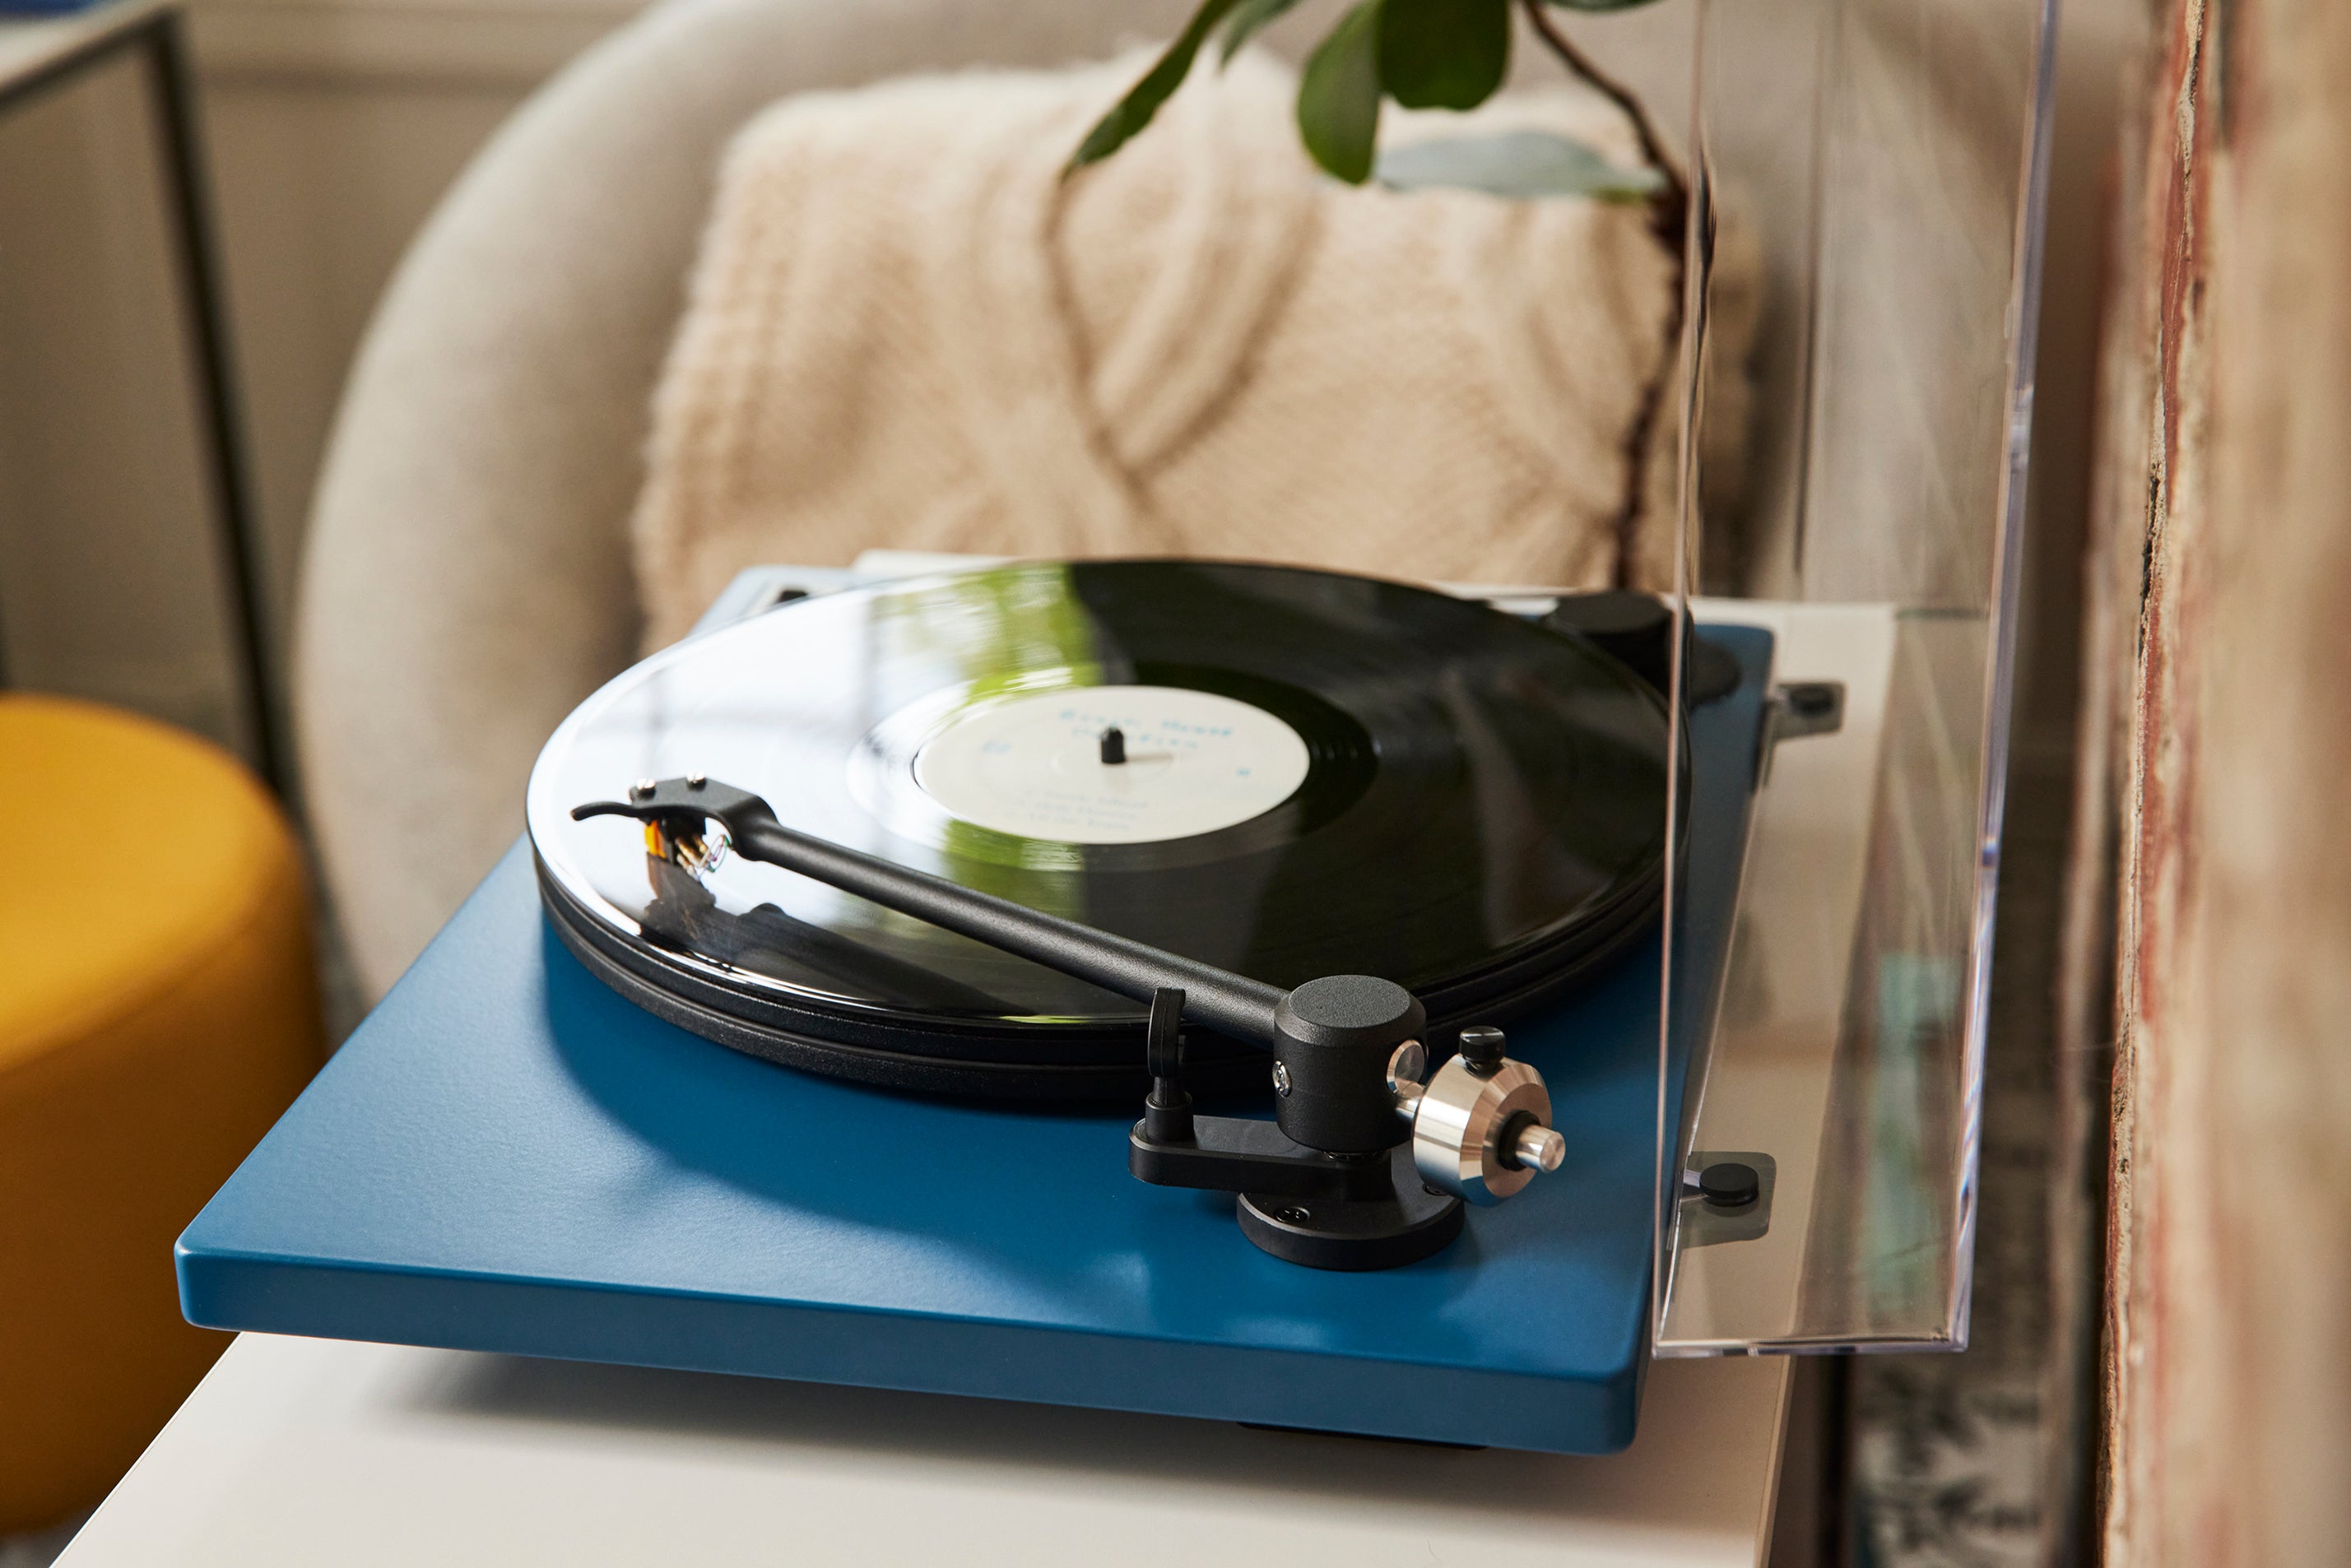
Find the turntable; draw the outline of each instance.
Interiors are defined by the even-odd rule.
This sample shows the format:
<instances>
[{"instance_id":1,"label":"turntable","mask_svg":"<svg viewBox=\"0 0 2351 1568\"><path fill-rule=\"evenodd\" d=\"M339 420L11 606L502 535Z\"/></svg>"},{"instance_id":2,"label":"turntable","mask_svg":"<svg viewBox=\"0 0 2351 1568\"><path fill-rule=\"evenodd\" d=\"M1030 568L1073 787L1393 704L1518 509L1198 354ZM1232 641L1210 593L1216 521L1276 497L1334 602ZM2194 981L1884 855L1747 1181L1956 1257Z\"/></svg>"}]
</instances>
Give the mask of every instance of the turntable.
<instances>
[{"instance_id":1,"label":"turntable","mask_svg":"<svg viewBox=\"0 0 2351 1568\"><path fill-rule=\"evenodd\" d=\"M1752 794L1772 724L1802 717L1767 700L1772 638L1756 628L1707 628L1680 649L1686 722L1671 722L1671 620L1623 597L1542 598L1537 617L1403 584L1225 562L1027 563L780 597L750 584L715 627L618 677L557 731L532 774L520 844L182 1239L183 1303L198 1324L1114 1407L1447 1442L1599 1452L1630 1440L1650 1345L1662 1129L1678 1127L1721 985ZM1757 1171L1734 1169L1708 1199L1731 1216L1757 1202Z\"/></svg>"}]
</instances>

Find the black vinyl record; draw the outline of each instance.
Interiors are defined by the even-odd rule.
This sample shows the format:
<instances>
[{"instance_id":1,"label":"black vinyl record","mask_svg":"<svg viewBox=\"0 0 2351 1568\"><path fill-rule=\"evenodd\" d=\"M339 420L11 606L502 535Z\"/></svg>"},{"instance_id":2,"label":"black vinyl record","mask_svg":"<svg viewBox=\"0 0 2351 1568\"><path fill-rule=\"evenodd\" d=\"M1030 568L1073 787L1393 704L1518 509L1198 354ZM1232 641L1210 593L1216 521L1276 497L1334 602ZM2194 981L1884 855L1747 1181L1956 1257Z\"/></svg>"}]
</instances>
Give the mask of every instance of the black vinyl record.
<instances>
[{"instance_id":1,"label":"black vinyl record","mask_svg":"<svg viewBox=\"0 0 2351 1568\"><path fill-rule=\"evenodd\" d=\"M684 642L626 671L581 706L546 745L529 784L528 821L546 903L567 943L623 994L705 1035L786 1064L901 1088L1022 1098L1119 1096L1141 1092L1143 1011L1128 1000L768 865L730 857L696 874L649 853L642 832L621 819L571 820L573 805L622 794L633 780L700 773L764 795L789 826L1283 987L1333 972L1377 974L1411 987L1429 1009L1433 1030L1507 1017L1570 984L1648 922L1662 898L1668 724L1656 691L1588 643L1468 600L1390 582L1275 566L1186 560L1026 564L829 593ZM1260 1052L1196 1033L1188 1060L1202 1088L1262 1076ZM1104 761L1102 732L1116 728L1124 759Z\"/></svg>"}]
</instances>

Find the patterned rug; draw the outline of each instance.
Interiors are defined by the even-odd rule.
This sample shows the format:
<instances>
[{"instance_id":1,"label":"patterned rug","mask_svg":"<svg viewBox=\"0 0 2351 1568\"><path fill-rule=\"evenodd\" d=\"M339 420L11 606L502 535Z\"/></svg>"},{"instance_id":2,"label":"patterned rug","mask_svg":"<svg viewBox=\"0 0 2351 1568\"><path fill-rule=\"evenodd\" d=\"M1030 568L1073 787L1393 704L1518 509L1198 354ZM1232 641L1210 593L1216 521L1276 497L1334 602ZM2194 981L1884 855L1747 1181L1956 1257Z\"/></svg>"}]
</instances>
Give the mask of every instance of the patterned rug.
<instances>
[{"instance_id":1,"label":"patterned rug","mask_svg":"<svg viewBox=\"0 0 2351 1568\"><path fill-rule=\"evenodd\" d=\"M1996 1568L2068 1562L2073 1507L2065 1467L2052 1467L2048 1434L2077 1417L2073 1390L2046 1385L2052 1350L2052 1171L2058 1141L2056 992L2070 780L2021 774L2011 781L1992 972L1970 1348L1957 1355L1861 1356L1852 1364L1850 1490L1855 1513L1852 1560L1862 1568Z\"/></svg>"}]
</instances>

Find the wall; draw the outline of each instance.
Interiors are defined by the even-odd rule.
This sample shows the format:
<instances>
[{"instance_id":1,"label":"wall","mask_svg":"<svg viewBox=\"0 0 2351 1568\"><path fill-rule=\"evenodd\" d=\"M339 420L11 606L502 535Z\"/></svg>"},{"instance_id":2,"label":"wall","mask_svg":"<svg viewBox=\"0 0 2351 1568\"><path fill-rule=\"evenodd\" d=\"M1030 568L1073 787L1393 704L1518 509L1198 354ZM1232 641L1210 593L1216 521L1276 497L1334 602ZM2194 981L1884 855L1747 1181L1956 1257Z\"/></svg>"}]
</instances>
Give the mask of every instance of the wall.
<instances>
[{"instance_id":1,"label":"wall","mask_svg":"<svg viewBox=\"0 0 2351 1568\"><path fill-rule=\"evenodd\" d=\"M183 330L170 210L163 202L158 126L141 59L118 52L56 88L13 103L0 122L0 663L10 684L101 698L154 713L234 744L241 735L225 639L231 603L214 527L206 432L191 400L197 364Z\"/></svg>"},{"instance_id":2,"label":"wall","mask_svg":"<svg viewBox=\"0 0 2351 1568\"><path fill-rule=\"evenodd\" d=\"M2117 1023L2107 1366L2110 1471L2105 1559L2118 1567L2339 1564L2351 1530L2351 1057L2341 1039L2351 994L2351 843L2340 829L2351 724L2342 691L2351 656L2351 213L2340 193L2351 144L2351 15L2335 0L2158 0L2157 46L2134 101L2138 153L2125 177L2097 530L2090 669L2102 687L2119 867Z\"/></svg>"},{"instance_id":3,"label":"wall","mask_svg":"<svg viewBox=\"0 0 2351 1568\"><path fill-rule=\"evenodd\" d=\"M198 63L277 613L287 614L312 483L349 364L377 297L411 236L470 157L540 79L638 10L632 0L193 0L192 15Z\"/></svg>"}]
</instances>

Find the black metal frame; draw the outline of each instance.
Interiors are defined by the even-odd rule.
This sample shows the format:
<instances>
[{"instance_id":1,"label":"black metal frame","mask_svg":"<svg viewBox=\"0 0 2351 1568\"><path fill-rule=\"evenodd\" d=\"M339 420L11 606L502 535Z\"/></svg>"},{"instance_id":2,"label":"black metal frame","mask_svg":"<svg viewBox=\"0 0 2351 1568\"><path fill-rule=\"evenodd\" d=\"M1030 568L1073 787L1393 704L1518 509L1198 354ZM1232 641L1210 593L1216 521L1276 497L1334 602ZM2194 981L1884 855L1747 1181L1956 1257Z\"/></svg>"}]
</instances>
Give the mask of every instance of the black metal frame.
<instances>
[{"instance_id":1,"label":"black metal frame","mask_svg":"<svg viewBox=\"0 0 2351 1568\"><path fill-rule=\"evenodd\" d=\"M254 494L224 298L224 282L198 126L184 22L178 5L167 1L127 9L115 25L97 28L72 48L14 81L0 83L0 114L55 91L127 54L141 59L160 136L163 195L172 213L180 296L196 371L195 399L204 436L216 545L229 588L230 661L242 681L253 763L275 791L285 796L291 784L268 636Z\"/></svg>"}]
</instances>

